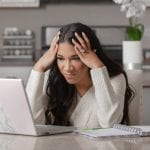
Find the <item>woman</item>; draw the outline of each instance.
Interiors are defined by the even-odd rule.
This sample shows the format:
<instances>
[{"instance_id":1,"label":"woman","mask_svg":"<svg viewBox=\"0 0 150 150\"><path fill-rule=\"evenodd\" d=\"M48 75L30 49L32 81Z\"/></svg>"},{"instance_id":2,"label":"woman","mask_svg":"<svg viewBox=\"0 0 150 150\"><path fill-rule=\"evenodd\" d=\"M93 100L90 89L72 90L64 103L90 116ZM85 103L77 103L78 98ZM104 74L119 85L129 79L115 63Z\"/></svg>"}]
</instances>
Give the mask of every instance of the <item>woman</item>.
<instances>
[{"instance_id":1,"label":"woman","mask_svg":"<svg viewBox=\"0 0 150 150\"><path fill-rule=\"evenodd\" d=\"M28 81L27 88L27 92L29 99L34 118L36 123L52 124L59 125L72 125L77 127L90 128L105 128L112 127L114 123L129 123L128 114L128 102L132 99L133 93L128 84L128 81L125 73L122 68L105 55L102 49L99 41L94 32L87 26L83 24L79 23L72 23L62 27L56 36L53 40L49 49L38 61L34 66ZM47 84L44 83L45 72L50 69Z\"/></svg>"}]
</instances>

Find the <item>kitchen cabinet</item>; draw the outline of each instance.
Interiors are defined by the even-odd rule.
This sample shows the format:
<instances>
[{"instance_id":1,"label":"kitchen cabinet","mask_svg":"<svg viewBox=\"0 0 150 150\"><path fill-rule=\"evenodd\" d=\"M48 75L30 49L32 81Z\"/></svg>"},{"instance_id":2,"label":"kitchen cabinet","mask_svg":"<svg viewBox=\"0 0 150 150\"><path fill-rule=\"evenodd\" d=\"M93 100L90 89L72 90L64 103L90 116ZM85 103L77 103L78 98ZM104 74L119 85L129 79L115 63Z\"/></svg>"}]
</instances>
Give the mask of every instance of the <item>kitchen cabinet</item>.
<instances>
[{"instance_id":1,"label":"kitchen cabinet","mask_svg":"<svg viewBox=\"0 0 150 150\"><path fill-rule=\"evenodd\" d=\"M0 7L39 7L40 3L40 0L0 0Z\"/></svg>"},{"instance_id":2,"label":"kitchen cabinet","mask_svg":"<svg viewBox=\"0 0 150 150\"><path fill-rule=\"evenodd\" d=\"M35 35L33 31L29 29L21 29L21 30L15 27L8 27L10 28L5 28L3 33L2 36L2 47L0 50L0 65L5 66L9 66L9 65L13 66L26 65L31 65L34 63L35 59Z\"/></svg>"},{"instance_id":3,"label":"kitchen cabinet","mask_svg":"<svg viewBox=\"0 0 150 150\"><path fill-rule=\"evenodd\" d=\"M21 30L17 28L5 28L2 38L3 40L1 59L9 61L11 60L22 61L20 60L32 61L34 57L35 45L35 40L34 33L30 30L31 29Z\"/></svg>"}]
</instances>

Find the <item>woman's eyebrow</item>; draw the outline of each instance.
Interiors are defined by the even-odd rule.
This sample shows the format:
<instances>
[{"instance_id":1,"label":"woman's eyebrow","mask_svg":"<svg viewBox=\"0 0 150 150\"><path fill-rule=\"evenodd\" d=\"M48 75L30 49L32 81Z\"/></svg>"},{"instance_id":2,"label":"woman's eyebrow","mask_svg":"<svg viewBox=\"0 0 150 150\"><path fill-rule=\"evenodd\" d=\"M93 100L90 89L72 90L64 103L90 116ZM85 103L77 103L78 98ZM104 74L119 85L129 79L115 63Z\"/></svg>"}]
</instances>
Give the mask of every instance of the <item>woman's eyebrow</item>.
<instances>
[{"instance_id":1,"label":"woman's eyebrow","mask_svg":"<svg viewBox=\"0 0 150 150\"><path fill-rule=\"evenodd\" d=\"M80 57L76 54L71 56L69 57L71 58L78 58ZM56 54L58 55L55 57L60 57L64 58L64 56L60 54Z\"/></svg>"},{"instance_id":2,"label":"woman's eyebrow","mask_svg":"<svg viewBox=\"0 0 150 150\"><path fill-rule=\"evenodd\" d=\"M57 55L57 56L62 57L64 57L62 55L58 54Z\"/></svg>"},{"instance_id":3,"label":"woman's eyebrow","mask_svg":"<svg viewBox=\"0 0 150 150\"><path fill-rule=\"evenodd\" d=\"M57 57L65 57L63 55L59 54L57 54ZM71 58L78 57L79 57L79 56L75 54L76 55L72 55Z\"/></svg>"},{"instance_id":4,"label":"woman's eyebrow","mask_svg":"<svg viewBox=\"0 0 150 150\"><path fill-rule=\"evenodd\" d=\"M70 57L74 58L75 57L80 57L77 55L73 55Z\"/></svg>"}]
</instances>

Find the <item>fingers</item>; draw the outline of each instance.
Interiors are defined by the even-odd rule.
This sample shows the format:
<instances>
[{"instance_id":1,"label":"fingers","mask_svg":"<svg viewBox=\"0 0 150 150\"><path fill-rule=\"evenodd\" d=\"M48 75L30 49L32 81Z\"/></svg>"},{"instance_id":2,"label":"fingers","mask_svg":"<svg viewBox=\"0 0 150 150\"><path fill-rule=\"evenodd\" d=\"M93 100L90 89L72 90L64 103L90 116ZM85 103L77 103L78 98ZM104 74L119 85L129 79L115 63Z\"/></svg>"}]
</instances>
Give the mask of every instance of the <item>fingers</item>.
<instances>
[{"instance_id":1,"label":"fingers","mask_svg":"<svg viewBox=\"0 0 150 150\"><path fill-rule=\"evenodd\" d=\"M58 32L57 33L54 38L53 37L52 43L56 43L58 41L59 37L60 31Z\"/></svg>"},{"instance_id":2,"label":"fingers","mask_svg":"<svg viewBox=\"0 0 150 150\"><path fill-rule=\"evenodd\" d=\"M82 35L87 45L87 47L91 48L89 47L91 47L90 42L88 38L84 32L82 32Z\"/></svg>"},{"instance_id":3,"label":"fingers","mask_svg":"<svg viewBox=\"0 0 150 150\"><path fill-rule=\"evenodd\" d=\"M75 46L75 50L77 54L80 58L83 58L84 57L84 53L86 52L83 52L80 50Z\"/></svg>"},{"instance_id":4,"label":"fingers","mask_svg":"<svg viewBox=\"0 0 150 150\"><path fill-rule=\"evenodd\" d=\"M75 32L75 36L78 40L79 41L82 48L87 49L87 43L83 40L85 39L81 38L77 32Z\"/></svg>"},{"instance_id":5,"label":"fingers","mask_svg":"<svg viewBox=\"0 0 150 150\"><path fill-rule=\"evenodd\" d=\"M91 47L90 42L88 38L84 32L82 32L82 38L76 31L75 34L76 39L77 37L78 42L74 39L72 39L72 41L76 48L77 46L78 50L81 50L79 51L83 53L86 52L88 53L91 49Z\"/></svg>"},{"instance_id":6,"label":"fingers","mask_svg":"<svg viewBox=\"0 0 150 150\"><path fill-rule=\"evenodd\" d=\"M75 47L75 49L79 50L81 52L85 52L87 50L81 46L78 42L73 39L72 40L72 41Z\"/></svg>"},{"instance_id":7,"label":"fingers","mask_svg":"<svg viewBox=\"0 0 150 150\"><path fill-rule=\"evenodd\" d=\"M50 46L50 49L56 50L58 46L57 41L58 43L59 38L60 30L53 39Z\"/></svg>"}]
</instances>

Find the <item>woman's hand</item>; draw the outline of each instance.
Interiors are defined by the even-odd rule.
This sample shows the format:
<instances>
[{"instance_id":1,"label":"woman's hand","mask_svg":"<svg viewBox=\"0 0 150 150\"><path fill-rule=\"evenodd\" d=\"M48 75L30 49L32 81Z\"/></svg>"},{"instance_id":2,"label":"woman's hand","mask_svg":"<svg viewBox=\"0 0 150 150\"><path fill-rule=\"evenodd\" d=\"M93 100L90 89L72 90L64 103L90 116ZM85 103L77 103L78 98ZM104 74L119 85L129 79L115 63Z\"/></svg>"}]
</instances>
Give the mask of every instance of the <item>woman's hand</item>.
<instances>
[{"instance_id":1,"label":"woman's hand","mask_svg":"<svg viewBox=\"0 0 150 150\"><path fill-rule=\"evenodd\" d=\"M58 48L58 44L57 44L59 37L60 32L59 31L53 39L51 43L50 47L44 54L37 62L34 66L33 69L40 72L44 72L48 70L53 62L56 56L56 55Z\"/></svg>"},{"instance_id":2,"label":"woman's hand","mask_svg":"<svg viewBox=\"0 0 150 150\"><path fill-rule=\"evenodd\" d=\"M97 68L103 67L104 66L103 62L99 59L95 52L97 50L91 50L91 46L90 42L88 38L84 32L82 32L82 37L78 35L80 34L76 33L75 34L75 35L79 42L78 42L73 39L72 40L72 41L74 45L75 50L78 55L83 63L88 66L88 67L92 69Z\"/></svg>"}]
</instances>

